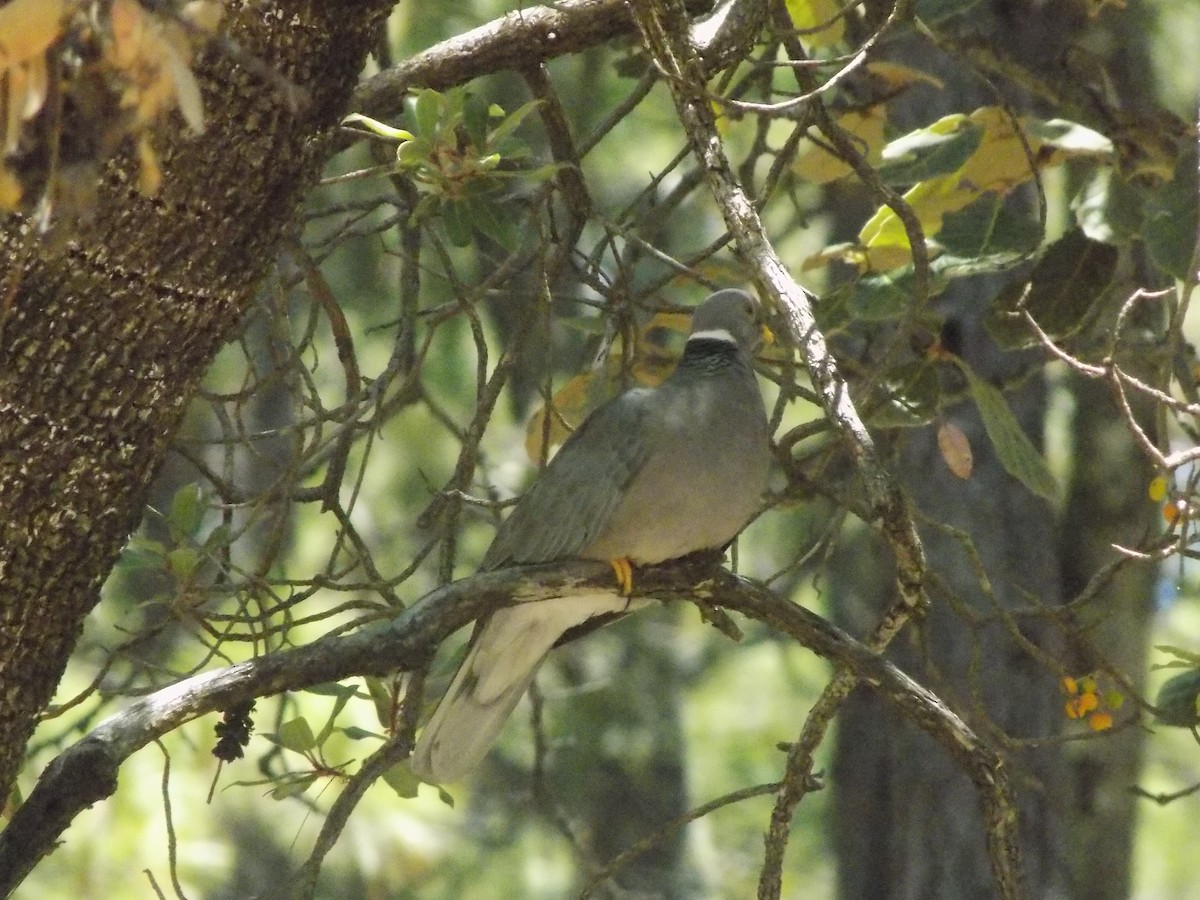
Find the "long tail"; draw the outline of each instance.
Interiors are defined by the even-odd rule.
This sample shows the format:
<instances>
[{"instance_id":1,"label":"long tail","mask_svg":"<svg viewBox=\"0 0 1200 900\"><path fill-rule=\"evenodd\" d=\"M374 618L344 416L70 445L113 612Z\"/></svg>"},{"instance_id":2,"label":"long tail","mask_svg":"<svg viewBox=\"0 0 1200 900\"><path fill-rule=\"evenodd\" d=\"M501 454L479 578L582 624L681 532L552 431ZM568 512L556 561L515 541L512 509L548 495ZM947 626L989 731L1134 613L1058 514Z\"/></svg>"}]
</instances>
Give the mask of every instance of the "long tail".
<instances>
[{"instance_id":1,"label":"long tail","mask_svg":"<svg viewBox=\"0 0 1200 900\"><path fill-rule=\"evenodd\" d=\"M496 739L507 718L528 687L547 652L565 632L597 615L622 612L645 604L612 593L547 599L503 609L493 614L475 638L450 687L415 744L410 765L417 776L430 783L450 782L463 776L481 761Z\"/></svg>"}]
</instances>

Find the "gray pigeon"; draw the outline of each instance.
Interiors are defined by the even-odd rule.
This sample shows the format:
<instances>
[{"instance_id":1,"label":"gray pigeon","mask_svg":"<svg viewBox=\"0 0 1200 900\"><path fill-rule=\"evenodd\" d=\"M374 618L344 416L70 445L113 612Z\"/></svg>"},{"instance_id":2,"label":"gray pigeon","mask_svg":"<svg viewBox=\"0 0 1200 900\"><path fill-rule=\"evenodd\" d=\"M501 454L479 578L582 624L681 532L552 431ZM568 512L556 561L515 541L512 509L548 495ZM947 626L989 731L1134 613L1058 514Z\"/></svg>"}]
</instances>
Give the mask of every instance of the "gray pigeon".
<instances>
[{"instance_id":1,"label":"gray pigeon","mask_svg":"<svg viewBox=\"0 0 1200 900\"><path fill-rule=\"evenodd\" d=\"M648 603L628 598L630 564L655 564L701 550L724 548L756 513L767 484L770 457L768 420L749 360L762 339L754 300L742 290L721 290L696 308L684 353L673 373L658 388L632 388L597 409L567 440L501 526L484 559L482 570L576 558L611 561L624 591L549 599L498 610L479 622L466 657L412 752L411 767L421 779L434 783L456 780L475 766L488 751L549 650L565 632L596 616L625 612Z\"/></svg>"}]
</instances>

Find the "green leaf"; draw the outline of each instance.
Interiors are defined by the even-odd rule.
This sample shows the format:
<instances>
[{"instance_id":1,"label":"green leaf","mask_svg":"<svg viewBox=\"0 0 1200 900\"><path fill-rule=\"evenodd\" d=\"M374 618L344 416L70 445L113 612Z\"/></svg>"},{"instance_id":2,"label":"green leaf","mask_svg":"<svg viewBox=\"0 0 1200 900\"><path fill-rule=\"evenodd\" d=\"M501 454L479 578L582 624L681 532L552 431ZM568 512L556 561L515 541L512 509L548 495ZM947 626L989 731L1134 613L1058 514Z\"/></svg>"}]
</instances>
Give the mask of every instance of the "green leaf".
<instances>
[{"instance_id":1,"label":"green leaf","mask_svg":"<svg viewBox=\"0 0 1200 900\"><path fill-rule=\"evenodd\" d=\"M882 151L882 163L876 171L885 182L892 185L908 185L957 171L977 150L983 138L984 130L960 113L941 119L929 126L911 132L887 144Z\"/></svg>"},{"instance_id":2,"label":"green leaf","mask_svg":"<svg viewBox=\"0 0 1200 900\"><path fill-rule=\"evenodd\" d=\"M1093 320L1100 300L1111 283L1118 263L1119 251L1113 245L1092 240L1080 229L1074 229L1048 247L1030 273L1028 282L1010 284L995 298L987 327L997 341L1007 347L1033 346L1039 341L1021 319L1010 314L1024 308L1052 339L1064 339L1078 333Z\"/></svg>"},{"instance_id":3,"label":"green leaf","mask_svg":"<svg viewBox=\"0 0 1200 900\"><path fill-rule=\"evenodd\" d=\"M382 778L400 798L405 799L415 798L418 794L419 787L422 782L412 771L407 761L402 761L392 766L383 774Z\"/></svg>"},{"instance_id":4,"label":"green leaf","mask_svg":"<svg viewBox=\"0 0 1200 900\"><path fill-rule=\"evenodd\" d=\"M1097 302L1111 283L1118 262L1119 252L1115 246L1090 239L1079 229L1073 229L1049 246L1031 272L1029 289L1023 305L1046 333L1055 338L1066 337L1076 333L1086 325Z\"/></svg>"},{"instance_id":5,"label":"green leaf","mask_svg":"<svg viewBox=\"0 0 1200 900\"><path fill-rule=\"evenodd\" d=\"M948 255L965 260L994 256L1019 259L1031 253L1041 244L1042 236L1040 225L1029 217L1011 212L1004 197L991 193L961 209L946 213L936 239ZM947 265L940 257L932 262L931 266Z\"/></svg>"},{"instance_id":6,"label":"green leaf","mask_svg":"<svg viewBox=\"0 0 1200 900\"><path fill-rule=\"evenodd\" d=\"M194 537L198 531L205 511L203 500L203 492L198 484L192 483L182 487L173 496L167 518L168 526L176 540Z\"/></svg>"},{"instance_id":7,"label":"green leaf","mask_svg":"<svg viewBox=\"0 0 1200 900\"><path fill-rule=\"evenodd\" d=\"M403 169L415 169L427 163L433 149L432 142L424 138L420 138L402 143L397 147L396 155L397 165Z\"/></svg>"},{"instance_id":8,"label":"green leaf","mask_svg":"<svg viewBox=\"0 0 1200 900\"><path fill-rule=\"evenodd\" d=\"M341 698L348 700L357 694L357 689L353 686L335 682L331 683L325 683L309 686L303 689L304 692L320 696L331 696Z\"/></svg>"},{"instance_id":9,"label":"green leaf","mask_svg":"<svg viewBox=\"0 0 1200 900\"><path fill-rule=\"evenodd\" d=\"M179 547L167 552L167 569L180 581L185 581L191 578L199 565L200 557L195 549L188 547Z\"/></svg>"},{"instance_id":10,"label":"green leaf","mask_svg":"<svg viewBox=\"0 0 1200 900\"><path fill-rule=\"evenodd\" d=\"M548 180L553 177L561 170L567 167L567 163L549 163L529 169L521 171L519 174L523 180L533 183L540 183Z\"/></svg>"},{"instance_id":11,"label":"green leaf","mask_svg":"<svg viewBox=\"0 0 1200 900\"><path fill-rule=\"evenodd\" d=\"M122 552L118 565L123 569L131 571L144 570L160 570L164 568L168 551L165 545L161 542L147 538L141 535L135 535L130 541Z\"/></svg>"},{"instance_id":12,"label":"green leaf","mask_svg":"<svg viewBox=\"0 0 1200 900\"><path fill-rule=\"evenodd\" d=\"M541 101L535 100L526 103L504 118L488 136L487 147L494 150L510 135L518 128L525 118L539 106Z\"/></svg>"},{"instance_id":13,"label":"green leaf","mask_svg":"<svg viewBox=\"0 0 1200 900\"><path fill-rule=\"evenodd\" d=\"M365 129L382 137L399 142L411 140L413 136L409 131L393 127L361 114L354 113L345 117L342 121L343 125L355 124L362 125Z\"/></svg>"},{"instance_id":14,"label":"green leaf","mask_svg":"<svg viewBox=\"0 0 1200 900\"><path fill-rule=\"evenodd\" d=\"M901 317L909 310L912 304L912 283L913 271L911 265L889 273L865 276L850 284L846 299L846 310L856 320L873 322L886 321Z\"/></svg>"},{"instance_id":15,"label":"green leaf","mask_svg":"<svg viewBox=\"0 0 1200 900\"><path fill-rule=\"evenodd\" d=\"M418 93L414 105L414 114L416 125L416 134L425 139L435 143L439 128L439 122L445 102L441 94L431 89L424 89Z\"/></svg>"},{"instance_id":16,"label":"green leaf","mask_svg":"<svg viewBox=\"0 0 1200 900\"><path fill-rule=\"evenodd\" d=\"M1155 645L1154 649L1177 657L1200 668L1200 653L1192 651L1188 649L1172 645Z\"/></svg>"},{"instance_id":17,"label":"green leaf","mask_svg":"<svg viewBox=\"0 0 1200 900\"><path fill-rule=\"evenodd\" d=\"M316 744L323 746L334 730L337 717L356 693L355 687L347 686L339 686L341 690L333 695L336 699L332 710L324 726L316 737Z\"/></svg>"},{"instance_id":18,"label":"green leaf","mask_svg":"<svg viewBox=\"0 0 1200 900\"><path fill-rule=\"evenodd\" d=\"M347 727L339 729L346 737L352 740L374 739L383 740L387 739L385 735L379 734L357 726L347 726Z\"/></svg>"},{"instance_id":19,"label":"green leaf","mask_svg":"<svg viewBox=\"0 0 1200 900\"><path fill-rule=\"evenodd\" d=\"M1192 669L1169 679L1161 688L1155 702L1157 709L1155 713L1156 718L1165 725L1181 727L1194 727L1200 723L1200 669Z\"/></svg>"},{"instance_id":20,"label":"green leaf","mask_svg":"<svg viewBox=\"0 0 1200 900\"><path fill-rule=\"evenodd\" d=\"M302 794L316 781L318 776L312 772L304 775L292 777L273 788L269 795L272 799L282 800Z\"/></svg>"},{"instance_id":21,"label":"green leaf","mask_svg":"<svg viewBox=\"0 0 1200 900\"><path fill-rule=\"evenodd\" d=\"M482 199L468 201L468 208L475 226L482 232L510 251L516 248L519 235L519 227L523 220L522 216L514 215L514 210L502 208L498 202Z\"/></svg>"},{"instance_id":22,"label":"green leaf","mask_svg":"<svg viewBox=\"0 0 1200 900\"><path fill-rule=\"evenodd\" d=\"M286 749L303 754L315 747L317 742L310 725L304 717L297 717L280 725L277 735L278 743Z\"/></svg>"},{"instance_id":23,"label":"green leaf","mask_svg":"<svg viewBox=\"0 0 1200 900\"><path fill-rule=\"evenodd\" d=\"M468 136L475 148L481 148L485 146L487 141L487 128L489 121L489 107L485 100L470 92L465 99L463 111L463 122Z\"/></svg>"},{"instance_id":24,"label":"green leaf","mask_svg":"<svg viewBox=\"0 0 1200 900\"><path fill-rule=\"evenodd\" d=\"M1181 154L1173 180L1151 197L1147 205L1144 238L1147 248L1158 266L1179 280L1187 280L1195 246L1198 221L1196 156L1193 151Z\"/></svg>"},{"instance_id":25,"label":"green leaf","mask_svg":"<svg viewBox=\"0 0 1200 900\"><path fill-rule=\"evenodd\" d=\"M395 700L389 683L377 677L365 677L364 682L373 704L379 723L386 729L390 729L393 724L393 718L395 714Z\"/></svg>"},{"instance_id":26,"label":"green leaf","mask_svg":"<svg viewBox=\"0 0 1200 900\"><path fill-rule=\"evenodd\" d=\"M1057 118L1049 120L1041 121L1034 119L1027 120L1026 127L1028 134L1045 144L1066 152L1073 156L1085 155L1108 156L1113 153L1113 144L1106 135L1075 122Z\"/></svg>"},{"instance_id":27,"label":"green leaf","mask_svg":"<svg viewBox=\"0 0 1200 900\"><path fill-rule=\"evenodd\" d=\"M231 537L231 530L229 526L223 523L212 530L205 538L203 544L203 552L207 555L213 555L230 543Z\"/></svg>"},{"instance_id":28,"label":"green leaf","mask_svg":"<svg viewBox=\"0 0 1200 900\"><path fill-rule=\"evenodd\" d=\"M869 423L875 428L919 427L929 423L936 416L941 396L941 384L935 366L924 360L917 360L892 369L887 373L884 388L888 393L884 402L869 411Z\"/></svg>"},{"instance_id":29,"label":"green leaf","mask_svg":"<svg viewBox=\"0 0 1200 900\"><path fill-rule=\"evenodd\" d=\"M1044 459L1021 428L1000 390L974 373L964 362L958 365L967 378L969 390L978 408L985 428L1005 471L1023 483L1034 493L1052 502L1057 498L1058 486Z\"/></svg>"},{"instance_id":30,"label":"green leaf","mask_svg":"<svg viewBox=\"0 0 1200 900\"><path fill-rule=\"evenodd\" d=\"M448 201L443 204L442 211L442 223L448 238L453 246L464 247L471 243L473 222L467 202L461 201Z\"/></svg>"},{"instance_id":31,"label":"green leaf","mask_svg":"<svg viewBox=\"0 0 1200 900\"><path fill-rule=\"evenodd\" d=\"M1145 193L1131 186L1121 174L1111 167L1098 167L1074 199L1071 205L1080 228L1090 239L1111 243L1122 243L1142 237L1145 223Z\"/></svg>"}]
</instances>

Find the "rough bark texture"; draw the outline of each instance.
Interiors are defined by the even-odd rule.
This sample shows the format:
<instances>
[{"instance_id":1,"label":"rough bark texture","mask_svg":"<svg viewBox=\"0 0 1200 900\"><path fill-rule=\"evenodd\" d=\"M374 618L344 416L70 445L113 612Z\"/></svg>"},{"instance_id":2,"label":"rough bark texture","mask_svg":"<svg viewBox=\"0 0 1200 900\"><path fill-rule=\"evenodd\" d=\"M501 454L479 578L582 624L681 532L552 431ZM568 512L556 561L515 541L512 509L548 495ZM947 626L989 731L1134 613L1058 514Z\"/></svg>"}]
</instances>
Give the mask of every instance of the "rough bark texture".
<instances>
[{"instance_id":1,"label":"rough bark texture","mask_svg":"<svg viewBox=\"0 0 1200 900\"><path fill-rule=\"evenodd\" d=\"M1110 541L1134 544L1152 531L1140 478L1130 439L1099 386L1080 388L1074 430L1076 471L1062 518L1001 471L973 411L952 419L966 430L975 454L975 474L967 484L949 477L928 431L906 435L898 466L917 506L935 520L968 532L988 573L996 605L1024 607L1022 591L1048 605L1073 595L1111 556ZM965 781L934 755L924 736L896 723L868 698L858 697L842 718L834 769L836 838L843 899L993 897L978 834L979 815ZM1141 735L1135 729L1070 751L1048 748L1010 758L1026 774L1021 797L1022 837L1032 897L1118 898L1127 895L1133 819L1127 789L1139 764ZM1015 737L1051 736L1064 718L1052 675L995 626L971 630L938 599L919 640L896 661L942 696L958 696L959 709L970 708L972 676L982 681L981 706L999 726ZM974 24L995 46L1034 69L1056 69L1080 23L1072 8L996 3L982 9ZM1087 634L1105 659L1128 673L1143 672L1152 572L1124 571L1104 595L1122 599L1093 604L1104 623ZM987 614L994 608L956 542L931 530L923 532L932 568L973 613ZM843 560L839 621L861 634L857 618L885 601L887 560L873 577L861 556ZM1015 364L982 345L978 316L989 298L981 296L957 309L963 356L978 373L1000 381L1012 380ZM945 112L995 100L989 96L966 97L970 80L953 76L931 106L918 111L922 124ZM1040 386L1031 383L1007 395L1028 433L1039 441L1044 409ZM1080 675L1099 663L1054 641L1050 652ZM1081 86L1057 76L1051 82L1066 88ZM1087 122L1086 103L1070 112ZM1026 628L1023 636L1038 640L1038 630ZM986 731L974 715L968 721Z\"/></svg>"},{"instance_id":2,"label":"rough bark texture","mask_svg":"<svg viewBox=\"0 0 1200 900\"><path fill-rule=\"evenodd\" d=\"M322 137L339 119L389 4L288 1L229 10L233 36L251 56L291 81L305 93L300 107L291 111L277 89L215 49L196 65L208 112L208 131L195 138L176 132L157 141L164 158L163 190L155 200L139 196L129 156L108 164L93 219L61 247L34 234L28 223L10 217L0 234L0 267L6 291L0 311L0 629L0 790L6 793L21 764L24 747L38 715L52 696L81 627L121 547L141 516L144 496L190 395L245 306L322 161Z\"/></svg>"},{"instance_id":3,"label":"rough bark texture","mask_svg":"<svg viewBox=\"0 0 1200 900\"><path fill-rule=\"evenodd\" d=\"M959 481L941 460L932 428L906 435L896 465L918 510L967 534L991 580L992 596L985 594L969 553L956 536L932 526L921 531L931 568L944 590L934 590L933 605L918 627L896 642L890 657L986 733L991 724L1019 737L1052 735L1061 716L1055 676L1018 647L998 621L972 628L951 604L960 604L972 614L993 619L996 608L1024 607L1026 593L1052 606L1060 598L1052 510L1002 470L973 405L964 402L946 415L967 434L974 452L975 469L970 481ZM882 708L874 696L859 692L842 710L833 772L835 844L839 860L840 896L856 900L995 897L977 795L956 762ZM1022 844L1031 897L1065 896L1064 809L1055 791L1063 782L1062 763L1050 749L1014 757ZM859 547L840 558L836 618L854 633L862 633L887 601L888 566L885 558L881 573L863 557L882 557L878 548ZM990 348L974 311L984 308L983 298L971 295L950 312L951 321L963 321L961 354L979 374L1005 382L1014 376L1017 361ZM1042 387L1036 378L1007 399L1035 442L1040 438ZM1039 643L1039 629L1025 625L1024 636Z\"/></svg>"},{"instance_id":4,"label":"rough bark texture","mask_svg":"<svg viewBox=\"0 0 1200 900\"><path fill-rule=\"evenodd\" d=\"M990 595L960 537L932 526L921 531L937 586L927 617L893 647L893 661L952 704L980 732L996 727L1015 737L1053 736L1061 716L1056 679L994 620L996 611L1026 607L1030 596L1051 607L1061 601L1053 509L1003 470L973 404L968 401L946 411L945 418L965 431L974 454L974 472L966 482L952 475L941 458L933 427L900 434L896 470L918 510L966 535L990 581ZM862 691L842 710L833 766L835 846L839 870L839 895L846 900L907 900L996 896L977 799L963 773L920 734L892 717ZM1068 869L1065 851L1066 804L1059 790L1066 779L1063 761L1053 748L1009 757L1018 792L1021 844L1031 898L1067 897ZM943 339L980 377L1007 386L1038 361L999 352L987 336L982 317L998 284L978 281L952 289L937 304L947 323ZM858 635L888 602L889 563L879 550L860 548L840 558L835 619ZM942 114L993 102L951 59L929 56L929 47L918 43L911 50L946 79L946 88L919 100L915 96L901 114L910 128L926 124ZM1014 413L1036 445L1040 446L1045 394L1040 378L1032 377L1017 390L1005 393ZM1001 40L1022 28L996 5L972 22L980 32ZM1037 623L1024 622L1024 637L1042 645L1050 643ZM864 564L864 552L878 557L883 571ZM1049 22L1036 30L1038 41L1050 40ZM993 619L989 624L967 624L972 617ZM962 389L950 372L948 388Z\"/></svg>"}]
</instances>

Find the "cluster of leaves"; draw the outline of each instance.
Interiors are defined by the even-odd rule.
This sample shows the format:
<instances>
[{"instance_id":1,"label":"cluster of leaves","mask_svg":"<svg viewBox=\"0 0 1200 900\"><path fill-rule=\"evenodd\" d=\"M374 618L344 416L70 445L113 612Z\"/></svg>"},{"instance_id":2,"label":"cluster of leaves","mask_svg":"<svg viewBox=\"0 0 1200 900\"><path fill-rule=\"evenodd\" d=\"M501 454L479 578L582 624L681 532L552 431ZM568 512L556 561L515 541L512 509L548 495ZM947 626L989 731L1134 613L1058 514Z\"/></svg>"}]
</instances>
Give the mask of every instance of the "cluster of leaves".
<instances>
[{"instance_id":1,"label":"cluster of leaves","mask_svg":"<svg viewBox=\"0 0 1200 900\"><path fill-rule=\"evenodd\" d=\"M352 685L333 684L317 685L307 690L308 694L334 698L333 706L324 723L315 731L307 716L298 715L283 722L276 732L268 732L263 735L269 742L300 757L305 762L302 768L255 781L239 784L272 784L270 795L273 799L282 800L300 794L322 779L346 779L353 758L332 764L328 759L331 737L340 736L352 742L369 741L384 743L395 727L398 704L397 684L375 678L366 678L364 691ZM355 725L338 725L336 721L353 699L371 702L374 707L381 726L387 734L374 732ZM410 799L417 796L419 781L404 761L390 766L380 777L401 799ZM452 798L442 790L439 794L446 803L453 805Z\"/></svg>"},{"instance_id":2,"label":"cluster of leaves","mask_svg":"<svg viewBox=\"0 0 1200 900\"><path fill-rule=\"evenodd\" d=\"M118 563L117 571L121 573L148 572L162 573L170 578L173 586L170 592L173 608L177 615L191 618L205 598L200 590L200 570L205 561L216 561L231 540L230 529L223 523L205 530L205 521L209 506L209 500L200 484L192 483L177 489L169 506L160 516L167 529L167 540L151 537L143 532L130 539Z\"/></svg>"},{"instance_id":3,"label":"cluster of leaves","mask_svg":"<svg viewBox=\"0 0 1200 900\"><path fill-rule=\"evenodd\" d=\"M205 126L200 90L190 66L196 45L215 34L224 10L217 0L190 0L173 10L157 4L152 12L136 0L113 0L108 5L79 0L13 0L0 9L0 86L6 117L0 124L3 154L0 164L0 210L28 210L39 193L43 223L48 221L53 205L62 204L71 216L84 216L90 208L100 162L128 141L133 141L140 164L139 189L154 195L161 185L161 167L151 139L151 128L176 107L190 128L198 134ZM72 144L69 163L45 170L44 161L62 159L61 145L73 141L72 134L85 139L94 150L86 154ZM70 98L70 120L65 115L65 98Z\"/></svg>"},{"instance_id":4,"label":"cluster of leaves","mask_svg":"<svg viewBox=\"0 0 1200 900\"><path fill-rule=\"evenodd\" d=\"M1173 661L1155 666L1161 669L1181 668L1186 670L1168 679L1160 688L1155 704L1155 716L1161 723L1172 726L1191 728L1200 743L1200 732L1196 731L1200 723L1200 654L1180 647L1161 645L1155 648L1176 657Z\"/></svg>"},{"instance_id":5,"label":"cluster of leaves","mask_svg":"<svg viewBox=\"0 0 1200 900\"><path fill-rule=\"evenodd\" d=\"M941 293L956 279L989 274L1007 276L1008 282L990 304L988 329L1002 346L1021 349L1056 342L1086 356L1113 356L1117 337L1092 330L1105 300L1111 301L1120 253L1154 229L1153 252L1165 271L1182 278L1194 243L1195 213L1175 208L1191 177L1186 163L1152 150L1129 161L1119 156L1108 137L1074 122L1017 117L998 105L948 116L888 141L884 107L873 105L843 113L836 122L853 140L885 186L897 189L923 234L923 271L913 259L910 229L893 208L882 204L864 223L855 241L829 247L808 258L809 269L837 261L857 273L824 299L817 314L829 335L894 323L916 324L938 334L941 317L923 302ZM953 350L933 340L922 355L886 370L881 398L867 411L875 427L911 427L936 421L944 407L958 399L938 376L938 364L952 362L964 373L967 391L981 411L989 436L1007 470L1038 494L1052 500L1058 492L1047 466L1019 429L1002 394L953 357ZM1044 218L1031 215L1026 201L1012 197L1018 187L1037 184L1042 171L1068 163L1079 186L1071 203L1075 221L1060 235L1046 242ZM852 169L824 143L816 139L796 160L795 171L808 180L826 184L852 176ZM945 458L957 473L961 452ZM923 286L925 297L913 296Z\"/></svg>"},{"instance_id":6,"label":"cluster of leaves","mask_svg":"<svg viewBox=\"0 0 1200 900\"><path fill-rule=\"evenodd\" d=\"M397 143L394 165L387 170L405 175L422 188L423 195L412 215L414 225L439 220L452 245L467 246L476 227L505 246L513 246L513 219L497 208L496 195L516 178L530 184L549 179L559 167L554 164L531 167L522 164L530 154L529 146L517 139L515 133L527 116L538 107L534 100L509 113L462 88L443 92L427 89L418 92L409 105L410 129L397 128L356 113L347 117L343 124L364 127L369 134Z\"/></svg>"},{"instance_id":7,"label":"cluster of leaves","mask_svg":"<svg viewBox=\"0 0 1200 900\"><path fill-rule=\"evenodd\" d=\"M1078 678L1067 676L1061 679L1060 685L1067 699L1064 704L1064 711L1069 719L1085 719L1092 730L1103 731L1113 727L1113 713L1124 705L1124 695L1115 690L1101 691L1097 677L1089 674Z\"/></svg>"}]
</instances>

